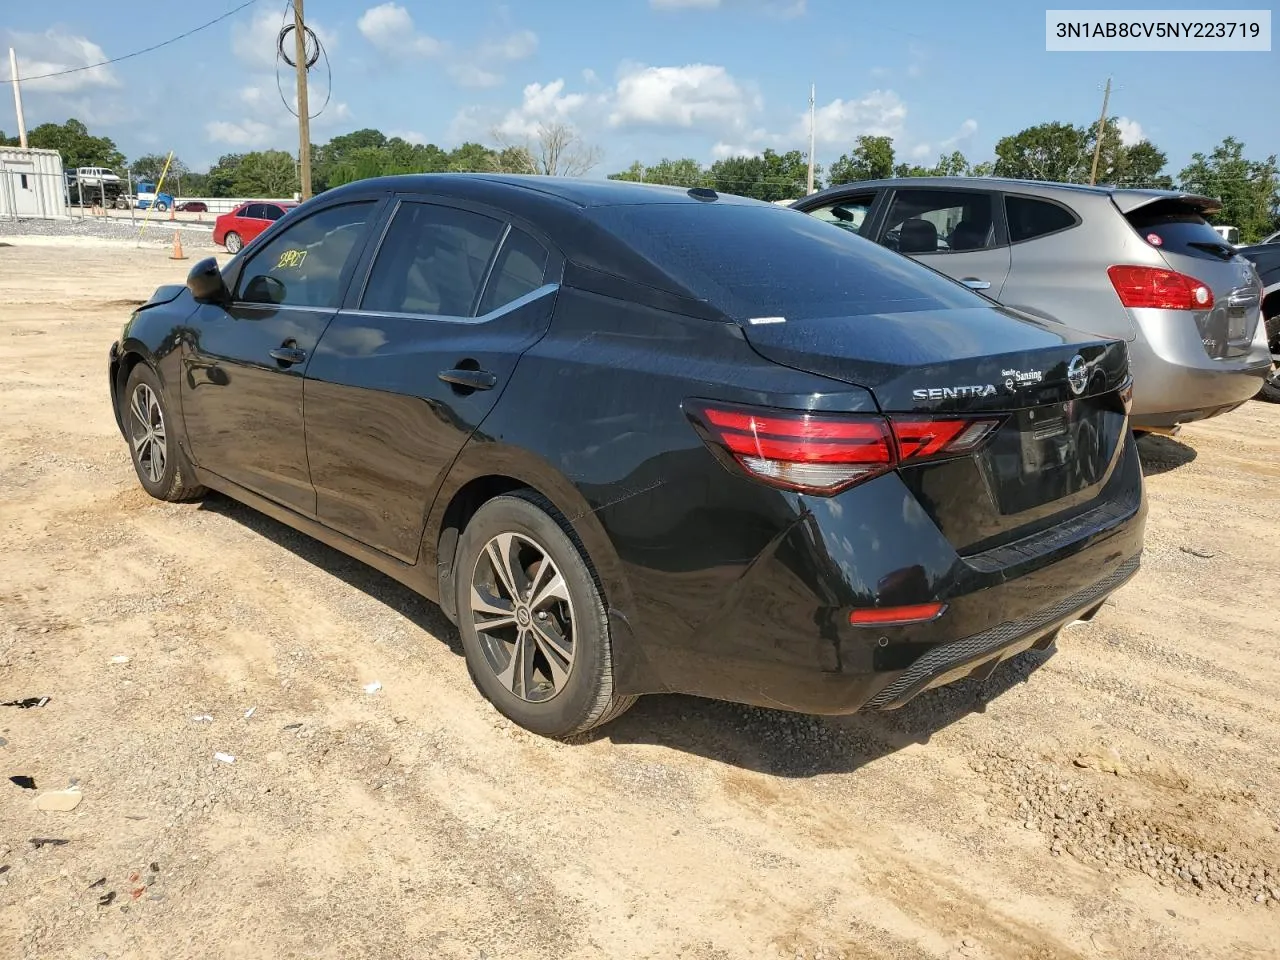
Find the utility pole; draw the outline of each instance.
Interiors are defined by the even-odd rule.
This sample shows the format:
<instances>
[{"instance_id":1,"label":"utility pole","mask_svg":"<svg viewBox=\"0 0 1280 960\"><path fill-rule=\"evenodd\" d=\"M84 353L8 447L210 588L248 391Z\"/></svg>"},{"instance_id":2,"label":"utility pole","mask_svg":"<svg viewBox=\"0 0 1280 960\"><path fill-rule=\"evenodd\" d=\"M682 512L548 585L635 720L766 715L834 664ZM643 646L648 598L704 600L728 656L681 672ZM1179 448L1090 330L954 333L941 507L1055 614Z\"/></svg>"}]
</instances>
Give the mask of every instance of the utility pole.
<instances>
[{"instance_id":1,"label":"utility pole","mask_svg":"<svg viewBox=\"0 0 1280 960\"><path fill-rule=\"evenodd\" d=\"M814 151L815 147L815 107L816 85L811 84L811 93L809 101L810 109L810 128L808 162L807 195L814 193L815 165Z\"/></svg>"},{"instance_id":2,"label":"utility pole","mask_svg":"<svg viewBox=\"0 0 1280 960\"><path fill-rule=\"evenodd\" d=\"M1099 120L1090 180L1090 185L1095 185L1104 133L1112 79L1108 77L1106 84L1102 109Z\"/></svg>"},{"instance_id":3,"label":"utility pole","mask_svg":"<svg viewBox=\"0 0 1280 960\"><path fill-rule=\"evenodd\" d=\"M25 150L28 146L27 135L23 111L15 50L11 46L9 53L11 76L15 102L17 121L19 133L20 147Z\"/></svg>"},{"instance_id":4,"label":"utility pole","mask_svg":"<svg viewBox=\"0 0 1280 960\"><path fill-rule=\"evenodd\" d=\"M303 0L293 0L295 35L295 55L299 128L299 138L300 190L301 198L304 202L311 197L311 162L310 149L307 63L303 9Z\"/></svg>"}]
</instances>

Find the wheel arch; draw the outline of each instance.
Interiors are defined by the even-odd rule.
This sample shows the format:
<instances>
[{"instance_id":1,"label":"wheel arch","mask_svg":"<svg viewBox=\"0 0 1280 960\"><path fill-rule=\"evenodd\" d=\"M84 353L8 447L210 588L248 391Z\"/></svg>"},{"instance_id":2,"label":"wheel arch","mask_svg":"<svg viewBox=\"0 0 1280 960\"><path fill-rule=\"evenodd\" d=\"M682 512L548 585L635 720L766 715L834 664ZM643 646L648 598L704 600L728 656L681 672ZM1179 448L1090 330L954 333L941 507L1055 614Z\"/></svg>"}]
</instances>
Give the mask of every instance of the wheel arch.
<instances>
[{"instance_id":1,"label":"wheel arch","mask_svg":"<svg viewBox=\"0 0 1280 960\"><path fill-rule=\"evenodd\" d=\"M548 462L530 451L495 442L470 442L456 460L434 500L425 526L420 558L425 573L435 566L440 606L450 620L456 622L457 613L453 599L454 559L459 535L469 519L490 499L519 490L530 490L547 500L567 523L602 592L607 609L629 609L631 597L621 570L621 563L602 524L575 485Z\"/></svg>"}]
</instances>

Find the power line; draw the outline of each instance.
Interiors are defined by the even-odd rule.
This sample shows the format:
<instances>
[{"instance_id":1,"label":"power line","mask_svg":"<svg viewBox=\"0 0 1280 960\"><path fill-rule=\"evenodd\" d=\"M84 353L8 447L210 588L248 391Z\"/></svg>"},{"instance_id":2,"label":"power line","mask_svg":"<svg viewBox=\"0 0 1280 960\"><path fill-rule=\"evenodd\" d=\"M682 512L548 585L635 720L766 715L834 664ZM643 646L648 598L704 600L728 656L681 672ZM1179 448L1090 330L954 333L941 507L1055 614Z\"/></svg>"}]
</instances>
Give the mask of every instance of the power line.
<instances>
[{"instance_id":1,"label":"power line","mask_svg":"<svg viewBox=\"0 0 1280 960\"><path fill-rule=\"evenodd\" d=\"M153 51L187 38L234 15L257 2L259 0L248 0L216 18L169 39L137 51L96 63L44 74L19 78L19 82L27 82L57 77L118 63Z\"/></svg>"}]
</instances>

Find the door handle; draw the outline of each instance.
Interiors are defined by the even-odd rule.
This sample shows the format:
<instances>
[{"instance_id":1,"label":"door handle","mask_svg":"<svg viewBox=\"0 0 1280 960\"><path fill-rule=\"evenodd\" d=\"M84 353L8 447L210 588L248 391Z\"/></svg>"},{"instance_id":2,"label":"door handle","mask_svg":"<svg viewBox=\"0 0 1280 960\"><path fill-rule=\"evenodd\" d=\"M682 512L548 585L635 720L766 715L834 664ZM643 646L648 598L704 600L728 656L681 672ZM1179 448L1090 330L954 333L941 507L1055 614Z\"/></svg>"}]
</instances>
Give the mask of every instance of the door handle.
<instances>
[{"instance_id":1,"label":"door handle","mask_svg":"<svg viewBox=\"0 0 1280 960\"><path fill-rule=\"evenodd\" d=\"M306 357L306 352L296 347L283 346L274 348L270 352L270 356L281 364L290 365L294 365L303 362Z\"/></svg>"},{"instance_id":2,"label":"door handle","mask_svg":"<svg viewBox=\"0 0 1280 960\"><path fill-rule=\"evenodd\" d=\"M439 372L439 379L447 383L457 386L474 390L487 390L493 388L497 382L497 377L488 371L473 369L456 368Z\"/></svg>"},{"instance_id":3,"label":"door handle","mask_svg":"<svg viewBox=\"0 0 1280 960\"><path fill-rule=\"evenodd\" d=\"M991 285L990 281L985 281L975 277L967 277L960 280L964 285L973 290L982 290L989 289Z\"/></svg>"}]
</instances>

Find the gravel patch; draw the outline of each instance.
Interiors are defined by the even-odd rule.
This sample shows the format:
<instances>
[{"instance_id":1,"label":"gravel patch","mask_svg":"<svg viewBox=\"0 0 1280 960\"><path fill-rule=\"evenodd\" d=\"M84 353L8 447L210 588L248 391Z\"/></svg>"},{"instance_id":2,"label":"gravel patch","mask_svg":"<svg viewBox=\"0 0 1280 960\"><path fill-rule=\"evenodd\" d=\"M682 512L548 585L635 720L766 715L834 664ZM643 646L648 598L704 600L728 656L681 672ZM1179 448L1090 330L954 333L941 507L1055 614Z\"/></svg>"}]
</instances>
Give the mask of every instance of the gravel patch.
<instances>
[{"instance_id":1,"label":"gravel patch","mask_svg":"<svg viewBox=\"0 0 1280 960\"><path fill-rule=\"evenodd\" d=\"M25 219L16 220L0 219L0 237L70 237L137 242L143 220L134 221L110 219L85 219L73 218L68 220ZM172 230L176 229L192 235L193 239L211 245L212 224L159 220L153 220L146 226L141 243L145 245L167 245L172 243Z\"/></svg>"}]
</instances>

